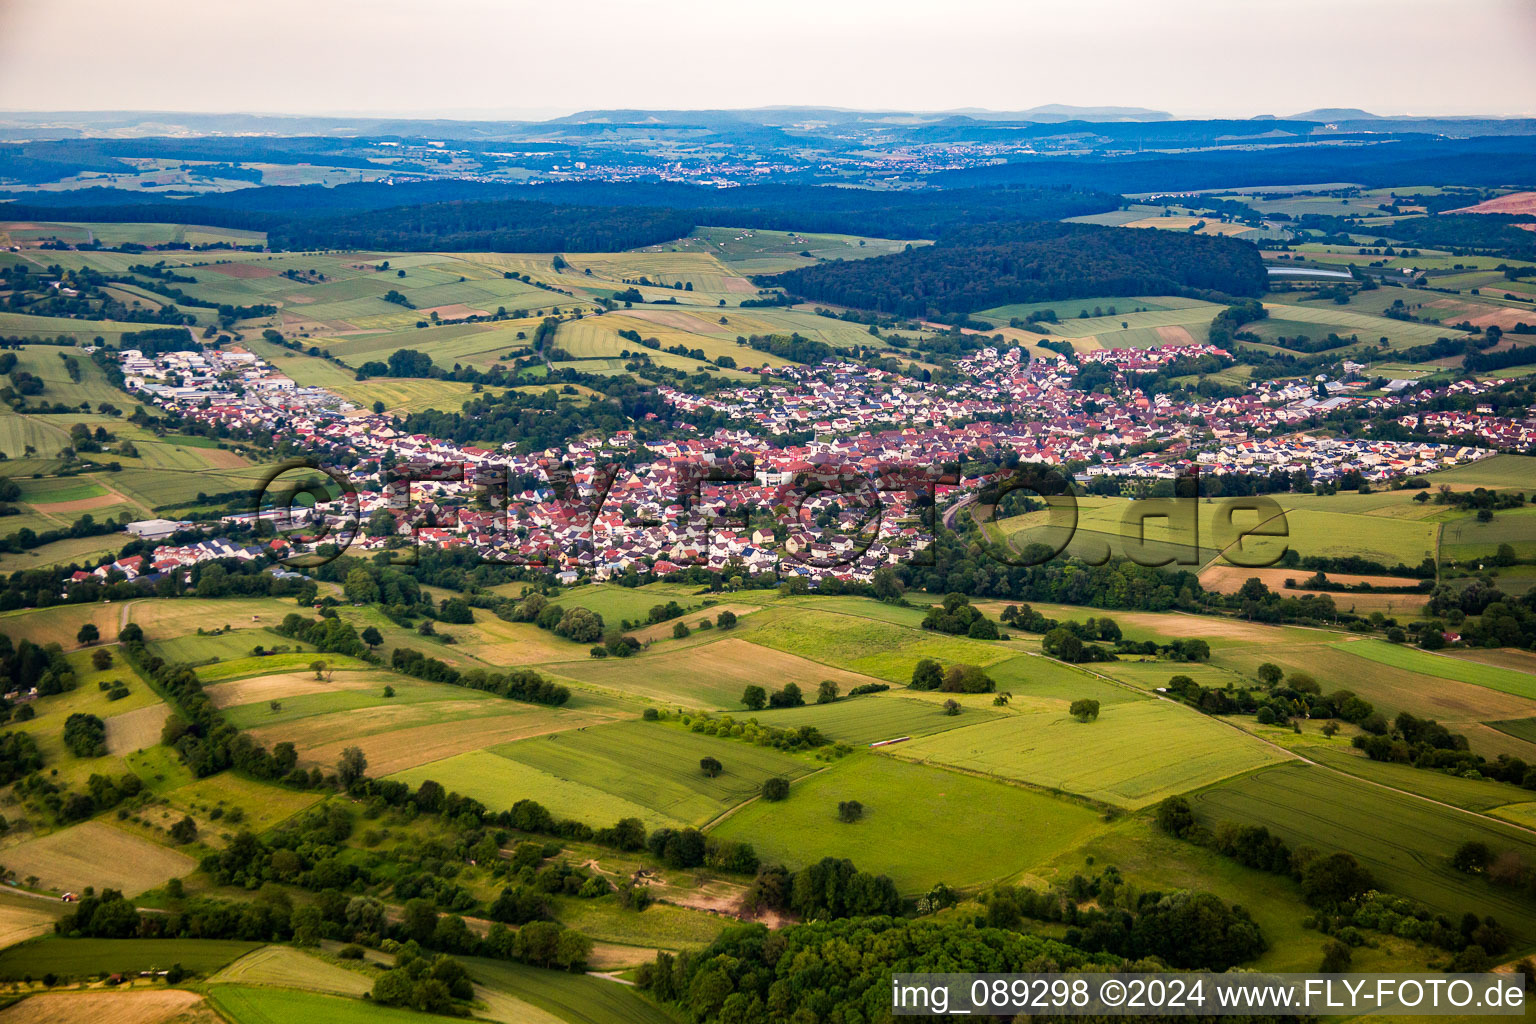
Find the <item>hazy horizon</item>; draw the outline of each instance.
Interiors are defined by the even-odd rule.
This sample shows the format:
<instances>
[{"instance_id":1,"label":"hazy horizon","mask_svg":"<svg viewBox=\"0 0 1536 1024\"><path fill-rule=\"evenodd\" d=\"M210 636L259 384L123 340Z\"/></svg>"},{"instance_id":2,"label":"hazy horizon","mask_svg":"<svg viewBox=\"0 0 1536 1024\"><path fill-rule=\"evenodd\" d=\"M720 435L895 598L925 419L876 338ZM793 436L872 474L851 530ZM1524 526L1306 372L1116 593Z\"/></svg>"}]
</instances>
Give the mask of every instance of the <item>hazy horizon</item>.
<instances>
[{"instance_id":1,"label":"hazy horizon","mask_svg":"<svg viewBox=\"0 0 1536 1024\"><path fill-rule=\"evenodd\" d=\"M1267 16L1255 5L1202 0L1174 0L1154 6L1120 0L1048 0L1025 7L1005 0L954 0L936 22L932 6L911 0L785 0L770 7L675 0L664 7L595 0L574 17L560 4L443 0L428 12L403 0L271 1L255 8L214 5L198 8L162 0L123 5L91 0L0 0L0 108L8 112L91 112L240 113L303 116L540 120L590 109L752 109L777 106L935 112L974 108L1007 112L1047 105L1144 107L1182 118L1282 116L1316 108L1359 108L1385 116L1516 116L1536 114L1536 6L1521 0L1468 0L1451 9L1436 0L1293 0ZM1459 39L1477 47L1475 75L1454 64Z\"/></svg>"}]
</instances>

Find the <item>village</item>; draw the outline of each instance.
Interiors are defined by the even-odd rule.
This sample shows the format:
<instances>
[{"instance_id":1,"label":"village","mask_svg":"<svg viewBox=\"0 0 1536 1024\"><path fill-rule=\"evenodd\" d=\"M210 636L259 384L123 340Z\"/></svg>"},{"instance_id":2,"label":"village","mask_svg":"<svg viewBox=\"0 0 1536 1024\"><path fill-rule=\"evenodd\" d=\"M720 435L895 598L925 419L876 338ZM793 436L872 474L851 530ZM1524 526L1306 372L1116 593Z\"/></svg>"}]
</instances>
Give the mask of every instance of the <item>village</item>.
<instances>
[{"instance_id":1,"label":"village","mask_svg":"<svg viewBox=\"0 0 1536 1024\"><path fill-rule=\"evenodd\" d=\"M301 387L254 354L237 347L148 355L132 349L119 354L126 388L166 410L231 432L279 430L307 452L312 465L345 482L343 495L308 506L272 506L224 516L219 524L156 520L130 525L130 531L152 541L195 526L264 527L265 542L238 544L216 537L110 563L65 582L117 573L128 579L153 578L209 559L289 557L328 543L356 555L416 544L471 548L487 561L544 568L565 583L634 575L663 577L695 565L729 577L773 573L816 589L827 579L866 584L881 566L900 563L933 542L927 512L973 494L1018 462L1069 466L1087 481L1170 480L1186 474L1298 474L1320 488L1351 474L1377 485L1487 457L1499 449L1531 445L1536 424L1478 412L1403 413L1397 423L1443 442L1342 437L1310 427L1328 409L1355 402L1374 413L1398 412L1447 394L1477 396L1499 381L1459 381L1438 389L1399 386L1370 397L1355 365L1345 381L1307 380L1252 385L1242 396L1192 401L1139 388L1138 379L1178 361L1227 354L1213 345L1094 351L1082 359L1113 374L1113 394L1074 388L1075 360L1027 359L1019 348L984 348L956 364L964 385L942 386L847 362L779 368L767 384L696 395L667 385L656 390L680 414L709 409L738 424L704 436L684 422L663 439L625 431L536 453L461 444L401 430L392 417L362 410L322 387ZM511 479L538 483L508 494Z\"/></svg>"}]
</instances>

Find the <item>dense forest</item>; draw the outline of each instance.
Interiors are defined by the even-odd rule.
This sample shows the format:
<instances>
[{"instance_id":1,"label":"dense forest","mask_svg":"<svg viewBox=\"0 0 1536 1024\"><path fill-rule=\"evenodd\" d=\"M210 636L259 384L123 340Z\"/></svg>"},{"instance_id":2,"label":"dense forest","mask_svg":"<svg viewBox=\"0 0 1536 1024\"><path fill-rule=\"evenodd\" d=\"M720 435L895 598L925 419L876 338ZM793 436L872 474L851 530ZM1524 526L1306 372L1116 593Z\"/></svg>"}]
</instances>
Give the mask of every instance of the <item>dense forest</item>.
<instances>
[{"instance_id":1,"label":"dense forest","mask_svg":"<svg viewBox=\"0 0 1536 1024\"><path fill-rule=\"evenodd\" d=\"M937 245L866 260L826 263L760 279L806 298L907 316L951 316L1005 304L1091 296L1212 292L1249 296L1261 294L1268 279L1258 250L1246 241L1157 230L1128 230L1076 224L1035 223L964 228L948 233Z\"/></svg>"},{"instance_id":2,"label":"dense forest","mask_svg":"<svg viewBox=\"0 0 1536 1024\"><path fill-rule=\"evenodd\" d=\"M1392 239L1436 248L1490 250L1523 259L1536 261L1536 233L1516 225L1536 220L1530 215L1522 217L1504 214L1444 214L1436 216L1408 218L1380 228L1371 228ZM1354 228L1358 232L1368 228Z\"/></svg>"},{"instance_id":3,"label":"dense forest","mask_svg":"<svg viewBox=\"0 0 1536 1024\"><path fill-rule=\"evenodd\" d=\"M269 241L275 248L348 248L396 251L495 251L518 252L618 251L668 241L688 234L696 223L691 215L673 210L643 207L592 208L517 201L493 202L447 202L353 214L285 225L269 231Z\"/></svg>"}]
</instances>

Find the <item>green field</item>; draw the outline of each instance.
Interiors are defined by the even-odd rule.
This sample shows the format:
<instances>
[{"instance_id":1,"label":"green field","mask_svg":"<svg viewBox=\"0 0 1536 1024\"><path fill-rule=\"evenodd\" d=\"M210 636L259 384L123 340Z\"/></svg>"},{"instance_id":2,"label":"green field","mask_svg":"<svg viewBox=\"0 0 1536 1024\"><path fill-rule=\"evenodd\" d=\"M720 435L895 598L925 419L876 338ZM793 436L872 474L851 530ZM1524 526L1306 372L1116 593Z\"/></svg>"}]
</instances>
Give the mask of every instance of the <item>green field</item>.
<instances>
[{"instance_id":1,"label":"green field","mask_svg":"<svg viewBox=\"0 0 1536 1024\"><path fill-rule=\"evenodd\" d=\"M1167 701L1139 701L1105 707L1096 721L1083 723L1060 711L1016 715L889 748L896 756L933 764L940 764L1071 793L1123 807L1136 808L1282 759L1285 755L1209 717Z\"/></svg>"},{"instance_id":2,"label":"green field","mask_svg":"<svg viewBox=\"0 0 1536 1024\"><path fill-rule=\"evenodd\" d=\"M177 963L198 974L209 974L257 948L261 943L226 940L166 939L69 939L48 937L0 951L0 979L17 980L25 976L39 977L50 971L65 977L79 977L107 973L136 973L146 970L164 970Z\"/></svg>"},{"instance_id":3,"label":"green field","mask_svg":"<svg viewBox=\"0 0 1536 1024\"><path fill-rule=\"evenodd\" d=\"M1012 877L1080 843L1099 827L1099 815L1085 806L1013 786L878 755L855 755L792 786L789 798L782 803L752 802L713 828L712 834L753 843L764 860L798 867L826 856L849 858L863 870L888 874L903 892L925 890L936 881L963 886ZM838 803L856 799L864 805L864 819L846 825L837 818Z\"/></svg>"},{"instance_id":4,"label":"green field","mask_svg":"<svg viewBox=\"0 0 1536 1024\"><path fill-rule=\"evenodd\" d=\"M898 683L907 683L917 662L928 657L946 664L961 663L988 666L1010 657L1008 647L998 644L942 635L880 621L840 613L784 608L756 613L744 621L737 631L752 642L814 661Z\"/></svg>"},{"instance_id":5,"label":"green field","mask_svg":"<svg viewBox=\"0 0 1536 1024\"><path fill-rule=\"evenodd\" d=\"M671 1016L627 986L599 978L541 969L501 961L467 958L466 963L475 979L488 987L511 995L574 1024L677 1024Z\"/></svg>"},{"instance_id":6,"label":"green field","mask_svg":"<svg viewBox=\"0 0 1536 1024\"><path fill-rule=\"evenodd\" d=\"M1198 817L1206 824L1223 821L1265 825L1293 846L1306 845L1323 852L1348 849L1370 870L1382 887L1410 897L1455 920L1467 911L1496 917L1522 946L1536 938L1536 911L1522 894L1490 885L1485 879L1456 872L1448 865L1452 852L1465 841L1481 840L1497 852L1513 851L1529 862L1536 853L1536 836L1469 813L1455 810L1303 764L1280 766L1234 779L1196 794L1192 799Z\"/></svg>"},{"instance_id":7,"label":"green field","mask_svg":"<svg viewBox=\"0 0 1536 1024\"><path fill-rule=\"evenodd\" d=\"M410 1009L380 1006L368 1001L332 995L286 989L221 984L209 987L208 998L221 1014L236 1024L289 1024L296 1021L323 1021L327 1024L426 1024L451 1021L456 1018L420 1013Z\"/></svg>"},{"instance_id":8,"label":"green field","mask_svg":"<svg viewBox=\"0 0 1536 1024\"><path fill-rule=\"evenodd\" d=\"M269 945L256 950L227 966L209 980L212 985L230 984L237 985L270 986L357 997L372 990L372 980L367 974L338 966L289 946Z\"/></svg>"},{"instance_id":9,"label":"green field","mask_svg":"<svg viewBox=\"0 0 1536 1024\"><path fill-rule=\"evenodd\" d=\"M492 748L492 753L553 777L572 781L646 808L663 818L700 826L744 800L757 795L765 779L776 776L794 779L811 771L810 761L769 748L702 735L666 723L623 722L536 737ZM702 757L713 756L725 766L717 778L706 777L698 766Z\"/></svg>"},{"instance_id":10,"label":"green field","mask_svg":"<svg viewBox=\"0 0 1536 1024\"><path fill-rule=\"evenodd\" d=\"M1468 683L1536 700L1536 676L1514 670L1443 656L1406 646L1373 639L1367 639L1340 645L1351 654L1402 670Z\"/></svg>"},{"instance_id":11,"label":"green field","mask_svg":"<svg viewBox=\"0 0 1536 1024\"><path fill-rule=\"evenodd\" d=\"M854 744L863 744L905 736L924 736L990 720L1000 714L986 707L970 707L961 715L951 716L944 713L936 700L912 699L891 694L881 694L842 699L830 704L744 713L765 726L788 728L811 724L829 738Z\"/></svg>"}]
</instances>

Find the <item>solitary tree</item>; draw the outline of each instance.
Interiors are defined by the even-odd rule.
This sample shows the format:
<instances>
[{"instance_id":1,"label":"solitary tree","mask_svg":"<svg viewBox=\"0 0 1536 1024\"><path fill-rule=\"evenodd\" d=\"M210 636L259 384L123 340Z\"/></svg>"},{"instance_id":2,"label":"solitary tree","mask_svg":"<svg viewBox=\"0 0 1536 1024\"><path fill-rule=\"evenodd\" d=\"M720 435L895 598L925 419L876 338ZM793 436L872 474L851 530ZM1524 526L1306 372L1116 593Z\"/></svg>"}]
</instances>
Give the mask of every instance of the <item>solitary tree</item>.
<instances>
[{"instance_id":1,"label":"solitary tree","mask_svg":"<svg viewBox=\"0 0 1536 1024\"><path fill-rule=\"evenodd\" d=\"M196 822L189 816L185 816L170 828L170 836L178 844L188 844L197 838Z\"/></svg>"},{"instance_id":2,"label":"solitary tree","mask_svg":"<svg viewBox=\"0 0 1536 1024\"><path fill-rule=\"evenodd\" d=\"M1260 681L1270 688L1279 683L1283 676L1282 670L1272 663L1264 662L1257 668L1257 675Z\"/></svg>"},{"instance_id":3,"label":"solitary tree","mask_svg":"<svg viewBox=\"0 0 1536 1024\"><path fill-rule=\"evenodd\" d=\"M379 630L375 627L370 625L364 628L360 635L361 640L371 649L383 643L383 637Z\"/></svg>"},{"instance_id":4,"label":"solitary tree","mask_svg":"<svg viewBox=\"0 0 1536 1024\"><path fill-rule=\"evenodd\" d=\"M93 667L99 671L104 670L112 665L112 655L110 651L105 648L98 648L93 651L91 659Z\"/></svg>"},{"instance_id":5,"label":"solitary tree","mask_svg":"<svg viewBox=\"0 0 1536 1024\"><path fill-rule=\"evenodd\" d=\"M719 776L723 770L723 766L720 761L711 756L705 756L699 762L700 768L707 777L714 778Z\"/></svg>"},{"instance_id":6,"label":"solitary tree","mask_svg":"<svg viewBox=\"0 0 1536 1024\"><path fill-rule=\"evenodd\" d=\"M825 704L833 702L837 700L839 693L839 688L836 682L829 680L823 680L819 685L816 704Z\"/></svg>"},{"instance_id":7,"label":"solitary tree","mask_svg":"<svg viewBox=\"0 0 1536 1024\"><path fill-rule=\"evenodd\" d=\"M77 633L77 642L82 645L86 645L93 644L99 641L100 635L98 627L91 623L86 623L82 625Z\"/></svg>"},{"instance_id":8,"label":"solitary tree","mask_svg":"<svg viewBox=\"0 0 1536 1024\"><path fill-rule=\"evenodd\" d=\"M953 699L947 699L943 705L944 713L949 716L955 716L961 713L961 705Z\"/></svg>"},{"instance_id":9,"label":"solitary tree","mask_svg":"<svg viewBox=\"0 0 1536 1024\"><path fill-rule=\"evenodd\" d=\"M777 802L787 798L789 791L789 784L787 780L781 777L770 777L764 781L761 792L765 800Z\"/></svg>"},{"instance_id":10,"label":"solitary tree","mask_svg":"<svg viewBox=\"0 0 1536 1024\"><path fill-rule=\"evenodd\" d=\"M349 746L343 750L337 764L337 776L343 786L349 786L354 782L363 777L367 766L367 760L361 749L355 746Z\"/></svg>"},{"instance_id":11,"label":"solitary tree","mask_svg":"<svg viewBox=\"0 0 1536 1024\"><path fill-rule=\"evenodd\" d=\"M1082 722L1096 720L1100 711L1100 702L1095 699L1085 698L1073 701L1069 708L1069 713L1075 718Z\"/></svg>"},{"instance_id":12,"label":"solitary tree","mask_svg":"<svg viewBox=\"0 0 1536 1024\"><path fill-rule=\"evenodd\" d=\"M748 709L755 711L760 710L766 706L768 698L764 687L755 684L746 686L740 702Z\"/></svg>"},{"instance_id":13,"label":"solitary tree","mask_svg":"<svg viewBox=\"0 0 1536 1024\"><path fill-rule=\"evenodd\" d=\"M865 810L858 800L841 801L838 806L838 814L839 820L845 823L852 823L861 819Z\"/></svg>"},{"instance_id":14,"label":"solitary tree","mask_svg":"<svg viewBox=\"0 0 1536 1024\"><path fill-rule=\"evenodd\" d=\"M942 667L939 662L932 659L921 659L914 668L911 683L912 689L925 690L938 689L942 685L944 677Z\"/></svg>"},{"instance_id":15,"label":"solitary tree","mask_svg":"<svg viewBox=\"0 0 1536 1024\"><path fill-rule=\"evenodd\" d=\"M727 609L719 612L716 618L716 625L722 629L729 629L734 627L737 622L737 617L735 613Z\"/></svg>"},{"instance_id":16,"label":"solitary tree","mask_svg":"<svg viewBox=\"0 0 1536 1024\"><path fill-rule=\"evenodd\" d=\"M315 675L316 680L323 680L324 674L326 667L326 663L322 660L316 660L310 663L309 668Z\"/></svg>"}]
</instances>

